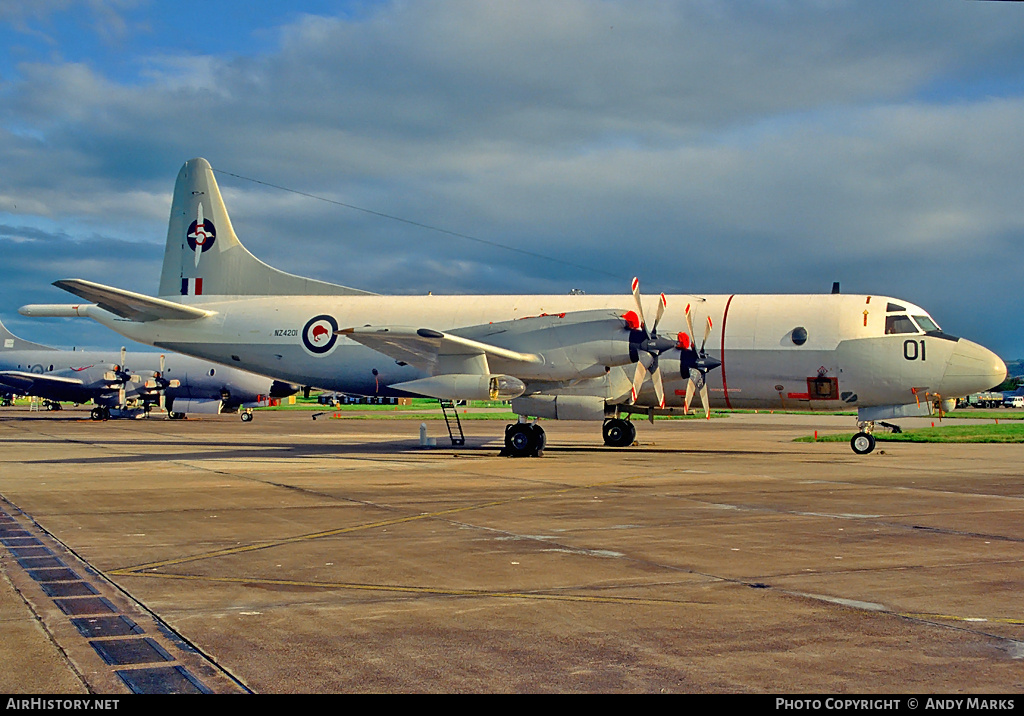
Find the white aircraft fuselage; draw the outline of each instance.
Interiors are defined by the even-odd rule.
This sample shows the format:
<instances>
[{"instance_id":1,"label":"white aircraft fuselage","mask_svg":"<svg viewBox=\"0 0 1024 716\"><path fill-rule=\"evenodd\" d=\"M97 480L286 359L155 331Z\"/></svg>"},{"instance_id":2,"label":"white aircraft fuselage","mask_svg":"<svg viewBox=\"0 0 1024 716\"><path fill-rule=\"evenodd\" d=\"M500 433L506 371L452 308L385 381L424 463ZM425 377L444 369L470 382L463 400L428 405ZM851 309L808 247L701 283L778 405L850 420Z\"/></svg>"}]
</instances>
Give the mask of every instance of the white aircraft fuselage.
<instances>
[{"instance_id":1,"label":"white aircraft fuselage","mask_svg":"<svg viewBox=\"0 0 1024 716\"><path fill-rule=\"evenodd\" d=\"M713 327L706 344L708 353L722 361L721 368L707 373L711 407L825 411L924 402L935 397L952 398L992 387L1005 377L1005 365L985 347L935 331L885 335L886 316L927 316L926 312L906 302L884 296L828 295L769 295L669 296L662 323L673 336L687 326L681 310L688 304L699 319L711 316ZM139 324L91 307L88 315L132 340L281 378L293 383L361 395L407 395L390 385L426 377L426 373L339 335L310 350L303 342L304 327L315 317L328 316L340 327L371 325L427 327L442 331L500 321L603 308L625 313L630 307L623 295L552 295L540 296L342 296L241 297L224 301L189 302L216 314L196 321L157 320ZM682 408L688 375L667 370L662 359L667 407ZM635 403L641 408L653 400L653 389L648 385ZM800 346L794 342L794 330L803 328L807 338ZM904 308L901 312L886 311L891 304ZM620 366L627 381L633 374Z\"/></svg>"}]
</instances>

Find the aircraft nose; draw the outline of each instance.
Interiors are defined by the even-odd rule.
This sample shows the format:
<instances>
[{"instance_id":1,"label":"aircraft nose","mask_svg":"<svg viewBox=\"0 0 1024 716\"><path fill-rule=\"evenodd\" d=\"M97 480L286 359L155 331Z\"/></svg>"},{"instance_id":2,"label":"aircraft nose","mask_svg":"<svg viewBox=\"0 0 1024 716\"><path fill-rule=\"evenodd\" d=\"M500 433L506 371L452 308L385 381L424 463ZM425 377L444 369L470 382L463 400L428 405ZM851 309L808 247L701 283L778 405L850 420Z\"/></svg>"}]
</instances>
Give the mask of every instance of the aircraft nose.
<instances>
[{"instance_id":1,"label":"aircraft nose","mask_svg":"<svg viewBox=\"0 0 1024 716\"><path fill-rule=\"evenodd\" d=\"M948 396L961 396L988 390L1003 382L1007 374L1007 366L995 353L976 343L960 338L949 360L942 381L942 394Z\"/></svg>"}]
</instances>

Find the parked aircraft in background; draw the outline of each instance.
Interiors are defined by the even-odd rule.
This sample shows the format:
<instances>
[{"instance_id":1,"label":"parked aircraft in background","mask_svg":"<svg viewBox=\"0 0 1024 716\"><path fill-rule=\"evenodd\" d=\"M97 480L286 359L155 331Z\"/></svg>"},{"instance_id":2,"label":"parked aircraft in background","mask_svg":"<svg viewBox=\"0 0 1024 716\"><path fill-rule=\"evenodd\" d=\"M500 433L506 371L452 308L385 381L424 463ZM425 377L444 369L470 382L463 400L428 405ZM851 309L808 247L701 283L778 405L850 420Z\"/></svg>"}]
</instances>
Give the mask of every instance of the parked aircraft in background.
<instances>
[{"instance_id":1,"label":"parked aircraft in background","mask_svg":"<svg viewBox=\"0 0 1024 716\"><path fill-rule=\"evenodd\" d=\"M0 392L8 396L29 395L40 397L49 410L60 410L60 402L93 403L92 417L96 420L149 413L154 406L167 409L169 418L184 418L187 413L239 412L242 420L252 420L252 408L268 404L269 399L284 397L296 393L297 388L286 383L232 368L181 355L132 352L129 358L124 347L119 352L67 351L25 341L14 335L0 322Z\"/></svg>"},{"instance_id":2,"label":"parked aircraft in background","mask_svg":"<svg viewBox=\"0 0 1024 716\"><path fill-rule=\"evenodd\" d=\"M505 429L505 453L516 456L538 455L546 441L545 431L532 418L602 421L606 445L631 445L636 433L630 417L687 412L695 395L707 416L711 407L809 410L857 409L860 430L850 443L858 454L873 450L875 421L930 414L934 407L1002 382L1007 370L1002 360L981 345L944 333L924 309L899 299L870 295L779 295L659 296L652 314L634 279L631 295L463 296L383 296L285 273L260 262L242 246L234 232L210 165L200 158L183 165L175 187L158 299L76 278L54 283L92 304L23 306L23 315L90 317L133 340L329 390L366 395L427 396L440 399L507 399L521 419Z\"/></svg>"}]
</instances>

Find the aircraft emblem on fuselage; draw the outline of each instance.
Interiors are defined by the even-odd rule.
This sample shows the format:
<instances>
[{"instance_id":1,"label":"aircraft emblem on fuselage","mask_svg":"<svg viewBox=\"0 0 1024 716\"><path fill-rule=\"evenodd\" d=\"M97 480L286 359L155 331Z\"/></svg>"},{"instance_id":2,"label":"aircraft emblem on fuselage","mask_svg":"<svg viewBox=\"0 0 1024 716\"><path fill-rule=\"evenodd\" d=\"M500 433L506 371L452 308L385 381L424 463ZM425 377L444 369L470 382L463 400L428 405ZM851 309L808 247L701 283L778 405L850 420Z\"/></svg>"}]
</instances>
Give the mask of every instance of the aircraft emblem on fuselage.
<instances>
[{"instance_id":1,"label":"aircraft emblem on fuselage","mask_svg":"<svg viewBox=\"0 0 1024 716\"><path fill-rule=\"evenodd\" d=\"M305 324L302 333L302 342L307 351L315 355L323 355L331 351L337 340L335 333L338 329L337 321L331 315L323 314L312 318Z\"/></svg>"},{"instance_id":2,"label":"aircraft emblem on fuselage","mask_svg":"<svg viewBox=\"0 0 1024 716\"><path fill-rule=\"evenodd\" d=\"M212 248L216 238L216 230L212 221L208 220L204 220L202 203L198 203L197 218L190 226L187 235L187 240L190 247L194 252L195 258L195 265L197 268L201 257L202 253Z\"/></svg>"}]
</instances>

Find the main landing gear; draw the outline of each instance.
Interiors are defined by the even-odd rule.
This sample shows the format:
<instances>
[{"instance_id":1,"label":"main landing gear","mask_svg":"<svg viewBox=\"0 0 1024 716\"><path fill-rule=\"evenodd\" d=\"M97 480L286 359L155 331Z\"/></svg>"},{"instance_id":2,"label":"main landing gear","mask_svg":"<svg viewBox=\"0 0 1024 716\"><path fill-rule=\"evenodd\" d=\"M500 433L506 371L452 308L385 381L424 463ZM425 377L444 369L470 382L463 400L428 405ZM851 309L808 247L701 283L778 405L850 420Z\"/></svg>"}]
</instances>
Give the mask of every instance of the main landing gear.
<instances>
[{"instance_id":1,"label":"main landing gear","mask_svg":"<svg viewBox=\"0 0 1024 716\"><path fill-rule=\"evenodd\" d=\"M609 418L604 421L602 428L602 432L605 445L611 447L625 447L633 444L636 438L636 427L628 420L620 418Z\"/></svg>"},{"instance_id":2,"label":"main landing gear","mask_svg":"<svg viewBox=\"0 0 1024 716\"><path fill-rule=\"evenodd\" d=\"M546 433L537 423L519 422L506 425L504 445L500 455L514 457L540 457L546 445ZM602 432L605 445L611 447L624 447L632 445L636 439L636 428L631 421L620 418L609 418L604 421Z\"/></svg>"},{"instance_id":3,"label":"main landing gear","mask_svg":"<svg viewBox=\"0 0 1024 716\"><path fill-rule=\"evenodd\" d=\"M517 457L540 457L546 444L546 435L543 429L536 423L517 422L506 426L505 433L504 447L500 454L504 456Z\"/></svg>"}]
</instances>

